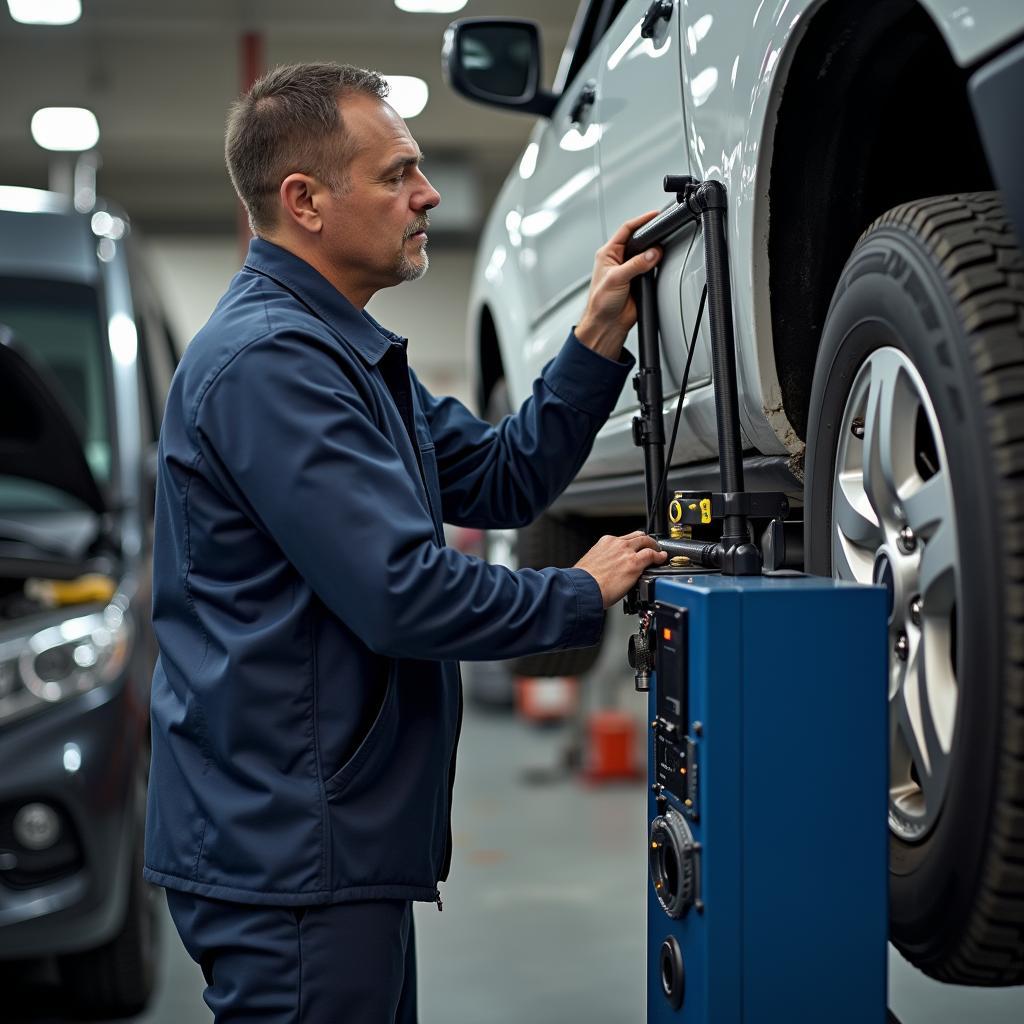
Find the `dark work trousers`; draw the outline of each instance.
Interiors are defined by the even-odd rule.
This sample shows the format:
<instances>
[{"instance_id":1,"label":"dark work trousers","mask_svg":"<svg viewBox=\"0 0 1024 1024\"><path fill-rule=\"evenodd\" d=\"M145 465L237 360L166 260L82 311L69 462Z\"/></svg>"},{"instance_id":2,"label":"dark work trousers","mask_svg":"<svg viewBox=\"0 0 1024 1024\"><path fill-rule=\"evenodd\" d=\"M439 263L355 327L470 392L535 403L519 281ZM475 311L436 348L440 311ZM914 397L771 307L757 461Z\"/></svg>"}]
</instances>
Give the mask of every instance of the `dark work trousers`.
<instances>
[{"instance_id":1,"label":"dark work trousers","mask_svg":"<svg viewBox=\"0 0 1024 1024\"><path fill-rule=\"evenodd\" d=\"M333 904L302 908L242 905L167 889L166 895L171 916L189 954L201 966L207 985L203 997L215 1015L216 1024L240 1024L255 1021L271 1024L417 1024L416 975L412 903L398 900Z\"/></svg>"}]
</instances>

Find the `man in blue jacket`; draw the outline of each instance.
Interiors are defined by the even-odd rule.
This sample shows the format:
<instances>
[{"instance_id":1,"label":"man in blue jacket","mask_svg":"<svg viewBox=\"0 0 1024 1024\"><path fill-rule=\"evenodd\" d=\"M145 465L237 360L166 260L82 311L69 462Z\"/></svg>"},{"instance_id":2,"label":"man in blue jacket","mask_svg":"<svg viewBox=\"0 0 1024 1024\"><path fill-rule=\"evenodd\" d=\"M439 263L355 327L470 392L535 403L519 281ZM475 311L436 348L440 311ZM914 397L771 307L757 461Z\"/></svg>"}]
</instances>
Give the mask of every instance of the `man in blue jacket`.
<instances>
[{"instance_id":1,"label":"man in blue jacket","mask_svg":"<svg viewBox=\"0 0 1024 1024\"><path fill-rule=\"evenodd\" d=\"M454 400L431 396L408 367L405 340L380 327L363 309L374 293L425 272L428 213L441 199L421 172L419 147L385 99L387 85L374 73L335 63L281 67L262 78L232 110L227 137L227 165L255 232L244 266L184 356L169 393L160 442L154 562L154 621L160 647L152 694L153 751L146 838L146 878L165 887L175 925L208 980L205 998L219 1021L413 1023L417 1020L411 900L437 901L451 861L450 807L462 706L457 660L503 658L597 643L608 607L620 599L644 569L666 559L643 533L603 538L574 568L510 571L445 547L441 522L491 528L522 526L536 517L572 480L618 396L632 362L621 346L636 317L628 282L659 259L656 250L623 263L624 242L652 213L624 225L598 253L585 314L520 411L493 428Z\"/></svg>"}]
</instances>

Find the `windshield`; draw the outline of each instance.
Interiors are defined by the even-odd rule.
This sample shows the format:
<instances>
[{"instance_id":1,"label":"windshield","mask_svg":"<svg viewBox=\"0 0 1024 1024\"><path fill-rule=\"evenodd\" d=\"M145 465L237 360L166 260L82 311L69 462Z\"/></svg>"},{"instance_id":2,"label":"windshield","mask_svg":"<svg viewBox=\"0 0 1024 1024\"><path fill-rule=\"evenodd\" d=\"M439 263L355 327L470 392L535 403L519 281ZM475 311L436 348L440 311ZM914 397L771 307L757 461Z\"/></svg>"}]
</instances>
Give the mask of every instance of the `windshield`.
<instances>
[{"instance_id":1,"label":"windshield","mask_svg":"<svg viewBox=\"0 0 1024 1024\"><path fill-rule=\"evenodd\" d=\"M79 432L88 464L100 485L109 481L111 473L111 428L108 361L97 292L93 287L76 283L0 277L0 322L11 328L18 343L49 371L49 380L60 390L60 398ZM0 475L0 510L49 509L79 507L77 500L41 483Z\"/></svg>"}]
</instances>

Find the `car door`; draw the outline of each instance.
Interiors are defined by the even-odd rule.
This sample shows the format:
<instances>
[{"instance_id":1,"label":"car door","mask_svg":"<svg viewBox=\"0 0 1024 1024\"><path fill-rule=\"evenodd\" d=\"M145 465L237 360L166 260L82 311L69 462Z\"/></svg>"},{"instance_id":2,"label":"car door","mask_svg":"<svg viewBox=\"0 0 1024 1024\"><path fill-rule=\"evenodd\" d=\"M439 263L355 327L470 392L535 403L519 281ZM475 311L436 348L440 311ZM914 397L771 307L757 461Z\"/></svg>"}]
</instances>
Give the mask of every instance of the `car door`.
<instances>
[{"instance_id":1,"label":"car door","mask_svg":"<svg viewBox=\"0 0 1024 1024\"><path fill-rule=\"evenodd\" d=\"M596 116L601 128L598 149L601 213L607 234L626 220L646 210L663 208L675 199L661 187L665 174L690 174L681 73L681 1L663 5L660 0L627 0L609 27L602 45ZM678 392L703 283L703 268L692 252L698 233L692 229L677 240L664 259L659 272L659 307L661 314L663 388L667 400ZM602 472L627 472L640 466L638 450L633 446L630 424L637 403L632 388L624 389L610 423L599 435L592 462L600 464ZM706 385L710 379L710 354L705 322L691 368L687 391ZM677 456L685 452L688 458L714 455L714 448L692 431L677 444ZM636 355L637 331L632 331L626 345Z\"/></svg>"},{"instance_id":2,"label":"car door","mask_svg":"<svg viewBox=\"0 0 1024 1024\"><path fill-rule=\"evenodd\" d=\"M529 340L524 354L525 380L531 380L556 353L584 308L595 251L605 240L598 189L597 143L601 130L595 112L603 32L625 0L591 0L580 7L552 90L561 97L550 118L538 122L519 166L523 181L520 206L507 214L506 223L518 260L528 308Z\"/></svg>"}]
</instances>

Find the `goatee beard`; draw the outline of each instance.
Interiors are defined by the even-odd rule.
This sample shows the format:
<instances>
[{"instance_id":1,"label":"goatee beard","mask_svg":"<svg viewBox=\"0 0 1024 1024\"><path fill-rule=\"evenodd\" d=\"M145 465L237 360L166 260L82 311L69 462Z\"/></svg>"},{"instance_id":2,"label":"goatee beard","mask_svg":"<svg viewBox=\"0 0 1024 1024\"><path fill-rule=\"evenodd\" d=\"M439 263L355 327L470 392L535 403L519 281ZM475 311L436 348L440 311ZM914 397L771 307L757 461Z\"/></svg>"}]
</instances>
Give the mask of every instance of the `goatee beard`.
<instances>
[{"instance_id":1,"label":"goatee beard","mask_svg":"<svg viewBox=\"0 0 1024 1024\"><path fill-rule=\"evenodd\" d=\"M420 262L415 262L407 257L404 252L400 256L397 271L400 281L407 282L416 280L424 276L427 271L429 263L429 259L425 247L421 252Z\"/></svg>"}]
</instances>

